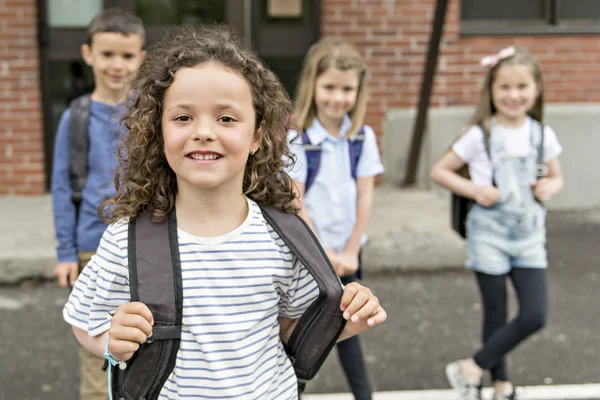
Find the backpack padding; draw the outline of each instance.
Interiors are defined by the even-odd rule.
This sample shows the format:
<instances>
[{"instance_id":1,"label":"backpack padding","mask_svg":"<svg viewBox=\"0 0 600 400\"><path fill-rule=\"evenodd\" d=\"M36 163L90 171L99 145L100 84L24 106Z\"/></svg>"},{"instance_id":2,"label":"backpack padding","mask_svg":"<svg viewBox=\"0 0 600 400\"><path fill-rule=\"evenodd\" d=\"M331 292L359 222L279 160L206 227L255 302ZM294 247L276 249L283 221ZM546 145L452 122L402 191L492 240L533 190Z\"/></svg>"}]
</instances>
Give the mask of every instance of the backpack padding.
<instances>
[{"instance_id":1,"label":"backpack padding","mask_svg":"<svg viewBox=\"0 0 600 400\"><path fill-rule=\"evenodd\" d=\"M82 191L85 185L88 174L89 132L90 109L91 95L87 94L79 97L73 100L70 105L71 113L69 123L69 176L72 193L72 202L78 206L81 202L82 196Z\"/></svg>"},{"instance_id":2,"label":"backpack padding","mask_svg":"<svg viewBox=\"0 0 600 400\"><path fill-rule=\"evenodd\" d=\"M308 380L314 377L343 330L346 322L343 318L340 306L343 289L341 283L323 249L310 229L302 219L295 214L287 213L273 206L260 206L266 220L277 233L289 248L297 259L304 265L315 280L319 288L319 296L309 307L300 319L293 332L286 346L286 350L291 359L297 376L299 380Z\"/></svg>"},{"instance_id":3,"label":"backpack padding","mask_svg":"<svg viewBox=\"0 0 600 400\"><path fill-rule=\"evenodd\" d=\"M537 123L540 128L541 134L540 141L538 147L538 153L536 171L536 178L539 180L547 175L547 168L544 162L544 148L545 126L538 121L534 120L533 119L532 123ZM533 139L533 133L532 135L532 141Z\"/></svg>"},{"instance_id":4,"label":"backpack padding","mask_svg":"<svg viewBox=\"0 0 600 400\"><path fill-rule=\"evenodd\" d=\"M141 301L149 308L153 315L154 320L153 335L140 348L135 356L135 361L123 371L115 368L119 377L116 387L120 390L118 395L133 399L157 399L161 389L173 370L180 345L183 301L182 289L181 266L177 235L176 215L173 211L166 222L158 223L152 222L149 215L142 213L129 223L128 249L131 301Z\"/></svg>"},{"instance_id":5,"label":"backpack padding","mask_svg":"<svg viewBox=\"0 0 600 400\"><path fill-rule=\"evenodd\" d=\"M159 223L153 222L148 214L142 213L132 222L135 227L135 245L133 249L136 253L134 258L130 253L130 267L136 268L135 273L137 277L137 282L131 281L131 287L132 301L140 301L147 305L153 313L155 323L166 325L180 325L182 318L182 301L181 264L178 245L176 218L175 213L171 212L166 222Z\"/></svg>"}]
</instances>

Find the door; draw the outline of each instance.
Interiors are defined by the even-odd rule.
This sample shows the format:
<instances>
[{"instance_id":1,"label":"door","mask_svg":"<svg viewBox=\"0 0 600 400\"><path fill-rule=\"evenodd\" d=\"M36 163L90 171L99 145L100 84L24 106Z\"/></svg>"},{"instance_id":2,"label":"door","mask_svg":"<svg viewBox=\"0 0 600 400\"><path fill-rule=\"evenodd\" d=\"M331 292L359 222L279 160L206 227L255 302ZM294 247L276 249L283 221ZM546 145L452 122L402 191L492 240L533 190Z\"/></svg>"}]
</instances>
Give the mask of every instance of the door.
<instances>
[{"instance_id":1,"label":"door","mask_svg":"<svg viewBox=\"0 0 600 400\"><path fill-rule=\"evenodd\" d=\"M226 22L225 15L226 3L221 0L38 0L40 61L44 127L45 166L47 189L50 187L54 139L61 116L73 98L92 91L94 86L92 71L81 59L80 48L86 37L86 28L92 18L104 9L117 6L140 16L147 28L146 46L159 39L165 28L174 24L186 23L191 24L205 22Z\"/></svg>"},{"instance_id":2,"label":"door","mask_svg":"<svg viewBox=\"0 0 600 400\"><path fill-rule=\"evenodd\" d=\"M310 46L320 38L320 0L244 0L252 4L251 27L245 30L251 33L249 38L257 48L259 54L270 68L279 76L289 93L293 97L305 55Z\"/></svg>"},{"instance_id":3,"label":"door","mask_svg":"<svg viewBox=\"0 0 600 400\"><path fill-rule=\"evenodd\" d=\"M311 44L319 38L319 0L38 0L40 60L44 125L45 164L47 190L50 185L54 139L60 118L72 99L93 90L93 76L91 70L81 59L80 48L86 37L86 28L92 17L104 9L112 7L119 7L136 14L142 19L146 28L146 45L150 45L158 40L168 28L176 24L227 23L248 41L252 41L269 67L280 77L289 93L293 95L304 56Z\"/></svg>"}]
</instances>

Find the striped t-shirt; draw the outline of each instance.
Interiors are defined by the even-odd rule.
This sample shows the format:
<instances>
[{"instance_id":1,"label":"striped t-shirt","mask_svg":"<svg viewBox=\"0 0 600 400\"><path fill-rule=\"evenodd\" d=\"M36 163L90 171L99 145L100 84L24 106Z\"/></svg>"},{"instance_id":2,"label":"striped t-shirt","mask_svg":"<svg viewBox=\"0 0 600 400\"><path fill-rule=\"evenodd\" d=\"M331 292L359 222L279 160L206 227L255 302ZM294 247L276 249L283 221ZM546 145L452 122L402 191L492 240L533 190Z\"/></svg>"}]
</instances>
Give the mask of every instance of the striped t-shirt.
<instances>
[{"instance_id":1,"label":"striped t-shirt","mask_svg":"<svg viewBox=\"0 0 600 400\"><path fill-rule=\"evenodd\" d=\"M159 399L297 399L297 380L279 336L278 316L298 319L319 294L317 284L304 266L295 259L289 249L265 220L257 204L249 200L249 213L242 225L226 235L208 238L192 236L178 229L183 285L183 320L181 344L174 369L161 391ZM123 221L109 226L103 236L97 253L81 273L63 310L64 320L94 336L107 331L111 325L109 311L130 300L127 260L127 222Z\"/></svg>"}]
</instances>

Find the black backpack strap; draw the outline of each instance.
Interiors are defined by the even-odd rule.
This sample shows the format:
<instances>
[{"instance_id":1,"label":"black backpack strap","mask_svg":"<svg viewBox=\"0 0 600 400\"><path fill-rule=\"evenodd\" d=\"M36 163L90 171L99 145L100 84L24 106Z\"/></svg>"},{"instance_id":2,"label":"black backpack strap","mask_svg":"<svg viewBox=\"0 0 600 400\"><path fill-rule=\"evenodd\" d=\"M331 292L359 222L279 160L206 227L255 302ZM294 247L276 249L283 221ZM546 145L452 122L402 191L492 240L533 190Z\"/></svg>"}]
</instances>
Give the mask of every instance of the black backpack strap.
<instances>
[{"instance_id":1,"label":"black backpack strap","mask_svg":"<svg viewBox=\"0 0 600 400\"><path fill-rule=\"evenodd\" d=\"M491 133L487 131L487 130L481 122L477 126L481 129L483 137L484 147L492 168L492 186L497 187L497 184L495 180L493 164L491 152L491 146L490 141L491 137Z\"/></svg>"},{"instance_id":2,"label":"black backpack strap","mask_svg":"<svg viewBox=\"0 0 600 400\"><path fill-rule=\"evenodd\" d=\"M90 107L91 95L87 94L73 100L70 105L71 113L69 123L69 175L72 193L72 201L77 206L81 203L82 195L82 191L85 185L88 174L89 133Z\"/></svg>"},{"instance_id":3,"label":"black backpack strap","mask_svg":"<svg viewBox=\"0 0 600 400\"><path fill-rule=\"evenodd\" d=\"M266 220L288 247L298 261L302 263L317 283L319 288L319 296L308 308L297 324L286 346L286 351L291 360L300 385L314 377L343 330L346 322L343 318L340 306L343 289L341 283L334 270L322 247L306 223L296 214L287 213L274 206L261 205L260 207Z\"/></svg>"},{"instance_id":4,"label":"black backpack strap","mask_svg":"<svg viewBox=\"0 0 600 400\"><path fill-rule=\"evenodd\" d=\"M116 376L112 386L114 394L129 399L157 399L161 389L175 367L176 358L180 345L183 303L181 265L178 242L176 217L174 210L165 222L159 223L153 222L150 216L141 212L138 217L130 221L128 233L128 255L131 302L139 301L145 304L151 311L154 319L153 334L140 348L123 370L121 366L113 368Z\"/></svg>"},{"instance_id":5,"label":"black backpack strap","mask_svg":"<svg viewBox=\"0 0 600 400\"><path fill-rule=\"evenodd\" d=\"M451 197L451 225L454 231L455 231L463 238L467 238L466 219L468 214L474 202L474 200L465 197L452 192ZM490 162L492 170L492 185L497 188L497 184L495 180L493 164L491 152L490 134L481 122L477 124L482 133L482 139L484 144L484 148ZM466 178L471 179L467 165L466 170L462 176Z\"/></svg>"}]
</instances>

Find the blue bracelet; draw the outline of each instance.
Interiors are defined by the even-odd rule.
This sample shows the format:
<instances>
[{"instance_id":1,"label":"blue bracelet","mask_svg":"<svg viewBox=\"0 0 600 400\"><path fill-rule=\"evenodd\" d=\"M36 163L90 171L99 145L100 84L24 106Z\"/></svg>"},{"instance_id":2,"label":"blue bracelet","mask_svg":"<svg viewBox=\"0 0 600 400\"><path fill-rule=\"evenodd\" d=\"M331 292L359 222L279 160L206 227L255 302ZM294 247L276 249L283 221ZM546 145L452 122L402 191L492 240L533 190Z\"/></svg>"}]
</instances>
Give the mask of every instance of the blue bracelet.
<instances>
[{"instance_id":1,"label":"blue bracelet","mask_svg":"<svg viewBox=\"0 0 600 400\"><path fill-rule=\"evenodd\" d=\"M110 368L120 364L121 364L121 361L118 361L113 358L108 349L109 341L109 337L107 334L107 339L105 348L104 357L108 362L109 363L108 372L108 386L109 400L113 400L112 395L112 368Z\"/></svg>"}]
</instances>

